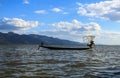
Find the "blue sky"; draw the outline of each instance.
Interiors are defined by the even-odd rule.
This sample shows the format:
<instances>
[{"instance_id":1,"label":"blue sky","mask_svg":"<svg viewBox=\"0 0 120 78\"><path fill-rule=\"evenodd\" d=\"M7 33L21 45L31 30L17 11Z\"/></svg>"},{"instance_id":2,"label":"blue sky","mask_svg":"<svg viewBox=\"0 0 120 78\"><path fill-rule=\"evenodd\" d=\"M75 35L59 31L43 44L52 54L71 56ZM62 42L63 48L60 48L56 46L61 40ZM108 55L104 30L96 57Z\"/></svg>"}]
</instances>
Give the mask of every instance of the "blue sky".
<instances>
[{"instance_id":1,"label":"blue sky","mask_svg":"<svg viewBox=\"0 0 120 78\"><path fill-rule=\"evenodd\" d=\"M96 43L101 44L120 45L120 0L0 0L0 32L11 32L9 31L15 32L21 34L34 34L45 35L59 38L63 39L67 39L69 40L83 42L82 37L85 35L94 35L96 36L95 41Z\"/></svg>"}]
</instances>

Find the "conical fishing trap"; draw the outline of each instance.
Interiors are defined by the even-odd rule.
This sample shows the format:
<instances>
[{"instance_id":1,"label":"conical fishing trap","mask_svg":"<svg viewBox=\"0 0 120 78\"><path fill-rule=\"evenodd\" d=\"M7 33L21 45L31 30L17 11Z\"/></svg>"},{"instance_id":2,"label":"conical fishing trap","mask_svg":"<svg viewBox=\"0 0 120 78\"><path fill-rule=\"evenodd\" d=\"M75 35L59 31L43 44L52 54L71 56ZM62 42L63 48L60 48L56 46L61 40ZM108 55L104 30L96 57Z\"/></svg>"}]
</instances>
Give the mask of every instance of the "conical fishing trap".
<instances>
[{"instance_id":1,"label":"conical fishing trap","mask_svg":"<svg viewBox=\"0 0 120 78\"><path fill-rule=\"evenodd\" d=\"M88 35L83 37L83 41L88 44L92 41L94 40L95 36L91 35Z\"/></svg>"}]
</instances>

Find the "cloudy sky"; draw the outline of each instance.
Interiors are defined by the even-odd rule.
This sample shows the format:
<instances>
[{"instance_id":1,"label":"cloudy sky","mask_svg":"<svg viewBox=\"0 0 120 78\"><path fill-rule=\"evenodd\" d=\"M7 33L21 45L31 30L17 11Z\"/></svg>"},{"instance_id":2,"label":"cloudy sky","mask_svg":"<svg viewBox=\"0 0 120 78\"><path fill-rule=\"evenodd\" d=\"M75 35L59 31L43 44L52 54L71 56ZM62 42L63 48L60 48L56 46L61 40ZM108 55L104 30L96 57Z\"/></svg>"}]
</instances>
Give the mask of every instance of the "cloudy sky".
<instances>
[{"instance_id":1,"label":"cloudy sky","mask_svg":"<svg viewBox=\"0 0 120 78\"><path fill-rule=\"evenodd\" d=\"M15 32L21 34L35 34L44 35L65 39L82 42L84 41L82 39L84 35L94 35L96 36L95 41L96 43L101 44L120 45L120 0L0 0L0 32L11 32L9 31Z\"/></svg>"}]
</instances>

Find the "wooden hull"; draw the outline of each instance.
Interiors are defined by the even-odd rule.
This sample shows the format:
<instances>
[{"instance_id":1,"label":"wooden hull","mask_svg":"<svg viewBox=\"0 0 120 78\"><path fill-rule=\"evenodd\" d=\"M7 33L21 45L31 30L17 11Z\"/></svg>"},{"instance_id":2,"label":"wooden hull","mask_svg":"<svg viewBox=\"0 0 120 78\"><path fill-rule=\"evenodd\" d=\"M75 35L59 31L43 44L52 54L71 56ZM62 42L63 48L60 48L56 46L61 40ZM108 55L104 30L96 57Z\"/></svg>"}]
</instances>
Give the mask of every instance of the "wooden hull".
<instances>
[{"instance_id":1,"label":"wooden hull","mask_svg":"<svg viewBox=\"0 0 120 78\"><path fill-rule=\"evenodd\" d=\"M59 47L47 46L41 46L41 47L53 50L86 50L91 48L73 48L63 47Z\"/></svg>"}]
</instances>

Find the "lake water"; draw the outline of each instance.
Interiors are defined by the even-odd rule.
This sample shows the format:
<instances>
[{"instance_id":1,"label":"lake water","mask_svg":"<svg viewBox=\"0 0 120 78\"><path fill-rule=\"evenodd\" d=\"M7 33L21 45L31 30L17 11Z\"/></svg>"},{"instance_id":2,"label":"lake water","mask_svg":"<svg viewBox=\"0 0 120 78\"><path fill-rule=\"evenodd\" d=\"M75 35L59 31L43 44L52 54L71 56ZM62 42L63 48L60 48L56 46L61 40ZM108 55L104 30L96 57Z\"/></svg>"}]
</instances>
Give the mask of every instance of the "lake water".
<instances>
[{"instance_id":1,"label":"lake water","mask_svg":"<svg viewBox=\"0 0 120 78\"><path fill-rule=\"evenodd\" d=\"M0 78L120 78L120 46L97 46L92 50L49 50L45 49L37 50L38 46L39 45L0 45Z\"/></svg>"}]
</instances>

